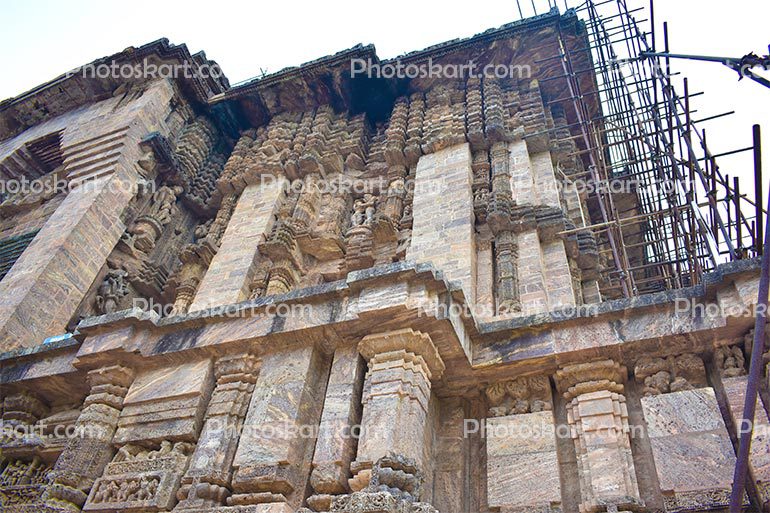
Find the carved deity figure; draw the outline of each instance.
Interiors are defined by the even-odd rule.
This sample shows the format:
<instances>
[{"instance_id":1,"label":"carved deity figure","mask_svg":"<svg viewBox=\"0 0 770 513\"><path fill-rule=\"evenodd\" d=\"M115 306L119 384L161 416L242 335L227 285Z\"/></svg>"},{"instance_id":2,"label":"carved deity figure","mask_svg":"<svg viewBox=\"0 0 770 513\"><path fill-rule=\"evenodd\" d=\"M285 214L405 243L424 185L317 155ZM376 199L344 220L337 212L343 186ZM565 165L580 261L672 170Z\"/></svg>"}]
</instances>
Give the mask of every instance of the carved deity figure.
<instances>
[{"instance_id":1,"label":"carved deity figure","mask_svg":"<svg viewBox=\"0 0 770 513\"><path fill-rule=\"evenodd\" d=\"M127 279L128 273L122 269L111 269L107 274L103 282L100 286L96 298L96 302L100 313L105 314L113 313L116 310L119 300L128 293L127 284Z\"/></svg>"},{"instance_id":2,"label":"carved deity figure","mask_svg":"<svg viewBox=\"0 0 770 513\"><path fill-rule=\"evenodd\" d=\"M718 348L715 352L714 357L717 367L720 371L722 377L734 377L746 374L745 365L745 358L740 347L736 346L724 346Z\"/></svg>"},{"instance_id":3,"label":"carved deity figure","mask_svg":"<svg viewBox=\"0 0 770 513\"><path fill-rule=\"evenodd\" d=\"M376 208L377 198L371 194L365 194L363 198L357 199L354 203L353 213L351 217L351 226L371 225L374 219Z\"/></svg>"},{"instance_id":4,"label":"carved deity figure","mask_svg":"<svg viewBox=\"0 0 770 513\"><path fill-rule=\"evenodd\" d=\"M154 217L158 223L165 226L172 218L174 213L177 196L183 192L182 187L178 186L173 187L163 186L153 195L151 209L148 215Z\"/></svg>"}]
</instances>

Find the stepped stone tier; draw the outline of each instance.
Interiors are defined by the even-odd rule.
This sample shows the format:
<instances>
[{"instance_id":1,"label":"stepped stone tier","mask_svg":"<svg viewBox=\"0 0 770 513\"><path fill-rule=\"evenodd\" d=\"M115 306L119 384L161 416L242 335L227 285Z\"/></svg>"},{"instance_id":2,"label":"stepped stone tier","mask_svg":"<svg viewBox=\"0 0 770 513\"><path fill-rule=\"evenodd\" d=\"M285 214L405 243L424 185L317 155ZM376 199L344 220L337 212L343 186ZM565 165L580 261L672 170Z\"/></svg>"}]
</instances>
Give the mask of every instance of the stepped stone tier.
<instances>
[{"instance_id":1,"label":"stepped stone tier","mask_svg":"<svg viewBox=\"0 0 770 513\"><path fill-rule=\"evenodd\" d=\"M735 443L746 385L746 360L758 288L759 262L749 259L722 265L698 286L623 299L600 294L609 256L600 250L596 202L578 182L587 175L559 56L559 36L571 47L576 71L592 68L585 27L573 11L547 14L401 56L403 65L503 64L530 68L527 77L371 77L350 73L356 58L382 64L372 46L360 46L233 87L221 76L88 77L89 65L152 65L210 69L214 62L162 40L114 54L0 104L0 177L5 185L22 181L38 186L6 191L0 206L0 508L3 512L356 513L458 512L553 513L726 511L735 460ZM770 498L770 436L764 383L752 448L746 508L767 511ZM597 87L590 73L579 73L580 87L588 98ZM633 193L617 198L633 210Z\"/></svg>"}]
</instances>

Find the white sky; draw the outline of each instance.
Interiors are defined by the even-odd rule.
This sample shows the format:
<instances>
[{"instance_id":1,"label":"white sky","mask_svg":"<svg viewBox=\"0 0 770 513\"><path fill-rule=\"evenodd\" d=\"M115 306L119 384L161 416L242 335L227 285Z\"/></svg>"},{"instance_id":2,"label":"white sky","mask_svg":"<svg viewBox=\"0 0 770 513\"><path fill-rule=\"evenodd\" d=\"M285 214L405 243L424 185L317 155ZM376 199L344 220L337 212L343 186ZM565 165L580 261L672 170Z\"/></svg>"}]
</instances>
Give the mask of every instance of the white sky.
<instances>
[{"instance_id":1,"label":"white sky","mask_svg":"<svg viewBox=\"0 0 770 513\"><path fill-rule=\"evenodd\" d=\"M186 43L192 53L204 49L208 57L218 62L232 83L305 62L362 43L374 43L382 59L458 37L465 37L519 18L515 1L475 0L467 2L400 0L373 2L335 0L282 2L177 2L165 0L121 2L0 0L3 29L0 33L0 60L5 63L0 80L0 98L15 96L70 69L131 46L137 46L165 36L173 43ZM769 40L770 1L758 0L656 0L656 22L669 21L671 52L739 57L751 51L767 55ZM673 61L673 69L689 77L692 92L703 91L707 94L693 99L694 120L734 109L737 114L705 123L712 152L718 153L751 145L751 124L763 123L765 181L770 178L770 90L745 79L739 83L736 74L720 64ZM743 191L753 190L751 154L721 159L720 167L730 175L739 174ZM530 0L520 0L526 16L532 13ZM627 0L631 7L649 5L646 0ZM545 5L544 0L536 0L536 5ZM638 12L637 19L647 18Z\"/></svg>"}]
</instances>

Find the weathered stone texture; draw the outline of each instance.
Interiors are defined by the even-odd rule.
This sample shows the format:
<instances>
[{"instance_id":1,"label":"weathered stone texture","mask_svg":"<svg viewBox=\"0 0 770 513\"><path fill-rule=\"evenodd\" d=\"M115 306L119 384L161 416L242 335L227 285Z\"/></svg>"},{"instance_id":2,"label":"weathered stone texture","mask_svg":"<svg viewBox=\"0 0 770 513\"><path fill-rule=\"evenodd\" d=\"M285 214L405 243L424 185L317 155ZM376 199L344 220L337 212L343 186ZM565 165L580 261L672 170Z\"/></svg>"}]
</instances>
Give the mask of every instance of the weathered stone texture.
<instances>
[{"instance_id":1,"label":"weathered stone texture","mask_svg":"<svg viewBox=\"0 0 770 513\"><path fill-rule=\"evenodd\" d=\"M407 261L430 262L443 271L447 279L460 282L467 298L473 303L475 296L476 269L475 262L474 226L471 161L469 146L465 144L449 148L421 157L417 165L413 211L414 219L411 244L407 252Z\"/></svg>"},{"instance_id":2,"label":"weathered stone texture","mask_svg":"<svg viewBox=\"0 0 770 513\"><path fill-rule=\"evenodd\" d=\"M667 511L681 511L690 509L697 505L703 507L726 506L729 500L735 456L731 442L720 413L713 388L699 388L642 398L642 406L661 490L664 496Z\"/></svg>"},{"instance_id":3,"label":"weathered stone texture","mask_svg":"<svg viewBox=\"0 0 770 513\"><path fill-rule=\"evenodd\" d=\"M190 307L190 311L231 304L248 299L252 280L253 266L258 256L258 247L268 236L273 226L279 201L284 195L284 189L287 183L284 178L276 178L261 184L250 185L243 190L223 236L219 252L213 259Z\"/></svg>"},{"instance_id":4,"label":"weathered stone texture","mask_svg":"<svg viewBox=\"0 0 770 513\"><path fill-rule=\"evenodd\" d=\"M728 432L738 420L746 386L746 360L736 343L751 326L759 262L745 259L720 266L694 287L610 301L620 290L607 248L607 228L594 193L583 191L576 180L592 174L559 58L565 46L585 47L586 29L574 12L551 13L402 57L409 63L531 63L533 76L527 79L351 78L350 58L375 58L373 47L358 47L231 88L225 78L101 79L68 75L0 104L0 179L65 180L66 191L14 194L0 201L0 275L10 269L0 282L0 413L3 425L25 434L0 431L0 510L4 512L183 513L596 513L724 510L736 456ZM752 448L750 493L767 507L770 466L767 415L760 400ZM211 64L204 57L162 40L106 58L103 62ZM590 116L598 113L589 74L578 79ZM615 208L624 215L640 213L634 194L621 194ZM703 316L680 312L680 300L704 302ZM574 70L591 69L590 55L581 50ZM632 267L654 258L638 249L629 258ZM627 384L627 366L633 366L634 383ZM595 302L593 311L572 310Z\"/></svg>"},{"instance_id":5,"label":"weathered stone texture","mask_svg":"<svg viewBox=\"0 0 770 513\"><path fill-rule=\"evenodd\" d=\"M491 508L499 508L506 511L525 511L529 509L560 507L561 501L559 469L555 440L555 427L552 411L539 412L491 418L486 420L487 440L487 483L488 503Z\"/></svg>"},{"instance_id":6,"label":"weathered stone texture","mask_svg":"<svg viewBox=\"0 0 770 513\"><path fill-rule=\"evenodd\" d=\"M228 505L242 505L284 502L296 509L303 502L310 472L315 438L305 431L311 426L317 426L320 420L329 366L327 359L318 349L311 346L286 349L264 356L233 463L235 470L232 482L234 494L228 500Z\"/></svg>"}]
</instances>

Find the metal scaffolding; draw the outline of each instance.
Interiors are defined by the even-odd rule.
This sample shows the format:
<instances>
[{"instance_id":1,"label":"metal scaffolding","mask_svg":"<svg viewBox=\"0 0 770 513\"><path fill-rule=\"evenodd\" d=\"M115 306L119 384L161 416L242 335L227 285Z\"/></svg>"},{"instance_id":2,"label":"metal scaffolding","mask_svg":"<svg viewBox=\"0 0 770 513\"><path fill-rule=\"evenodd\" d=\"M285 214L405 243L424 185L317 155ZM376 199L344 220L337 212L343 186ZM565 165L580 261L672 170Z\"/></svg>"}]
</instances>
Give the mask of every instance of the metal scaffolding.
<instances>
[{"instance_id":1,"label":"metal scaffolding","mask_svg":"<svg viewBox=\"0 0 770 513\"><path fill-rule=\"evenodd\" d=\"M585 37L576 39L559 32L560 56L562 74L557 77L567 81L568 95L557 100L567 112L569 139L575 141L588 178L593 184L589 205L594 223L590 226L596 236L606 266L599 284L604 298L625 297L695 285L720 263L762 255L763 234L762 181L758 125L754 127L753 146L715 156L708 148L705 131L698 128L701 123L727 114L694 120L689 100L702 93L692 93L686 78L681 93L674 88L669 58L658 52L659 38L655 31L654 4L631 8L626 0L587 0L570 6L568 1L547 0L550 12L561 7L578 16L585 28ZM754 185L750 195L735 176L731 176L717 164L718 156L754 150ZM669 51L667 26L663 24L662 54ZM626 186L623 197L614 192L619 183ZM653 27L646 32L642 25ZM531 1L536 15L536 2ZM517 1L520 15L522 5Z\"/></svg>"}]
</instances>

